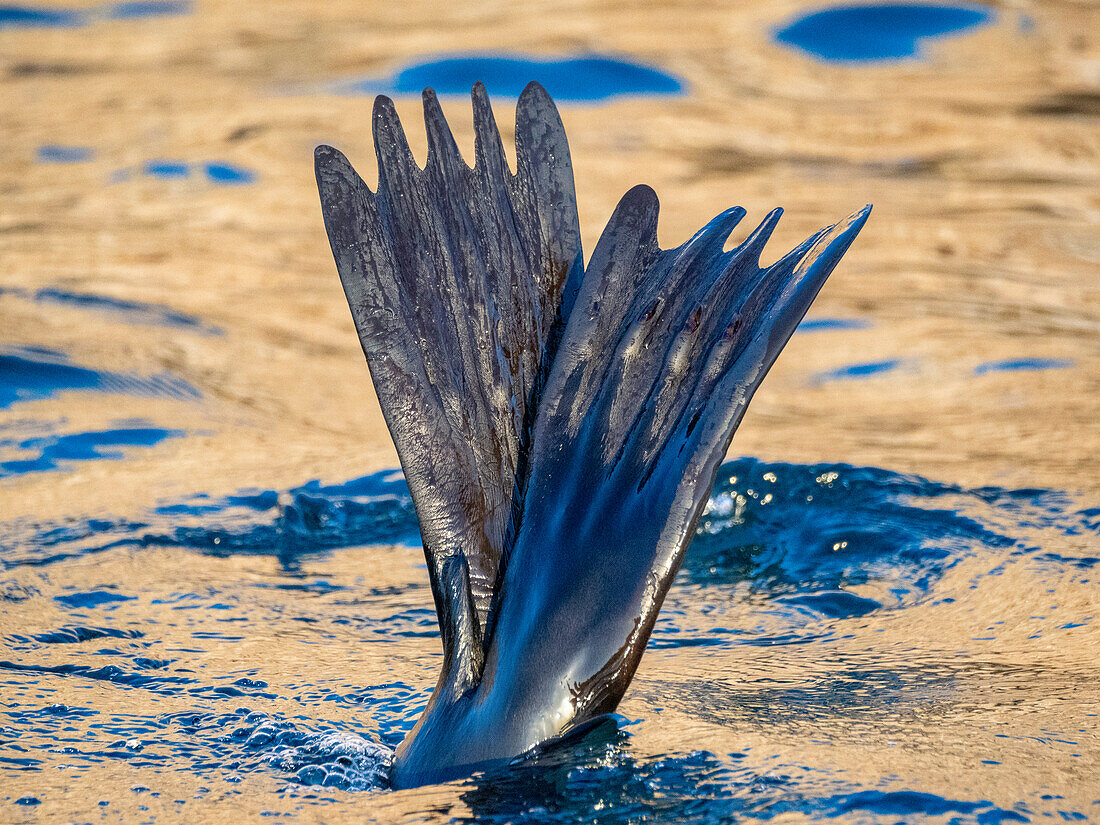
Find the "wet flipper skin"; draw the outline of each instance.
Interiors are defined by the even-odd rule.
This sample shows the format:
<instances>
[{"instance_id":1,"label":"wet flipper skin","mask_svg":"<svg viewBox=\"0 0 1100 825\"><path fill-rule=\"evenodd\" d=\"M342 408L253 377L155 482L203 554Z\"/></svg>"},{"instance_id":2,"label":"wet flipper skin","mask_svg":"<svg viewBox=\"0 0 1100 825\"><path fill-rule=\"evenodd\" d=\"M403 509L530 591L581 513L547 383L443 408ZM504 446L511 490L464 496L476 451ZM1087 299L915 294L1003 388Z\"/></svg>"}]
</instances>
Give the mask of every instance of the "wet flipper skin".
<instances>
[{"instance_id":1,"label":"wet flipper skin","mask_svg":"<svg viewBox=\"0 0 1100 825\"><path fill-rule=\"evenodd\" d=\"M444 669L428 707L395 756L394 783L402 787L447 779L513 758L536 745L583 728L616 707L636 669L663 599L690 542L721 462L751 396L867 217L869 207L815 235L767 269L758 258L781 213L776 209L736 250L722 251L729 234L745 214L739 207L720 214L682 247L661 251L656 240L658 201L652 190L640 185L623 196L583 273L569 150L556 109L542 88L531 83L517 103L517 174L509 173L483 87L473 89L478 162L471 171L461 160L432 93L424 93L430 153L425 171L416 168L389 100L380 97L374 115L379 167L379 191L372 195L339 152L324 146L317 151L317 173L326 227L378 394L417 507L444 644Z\"/></svg>"}]
</instances>

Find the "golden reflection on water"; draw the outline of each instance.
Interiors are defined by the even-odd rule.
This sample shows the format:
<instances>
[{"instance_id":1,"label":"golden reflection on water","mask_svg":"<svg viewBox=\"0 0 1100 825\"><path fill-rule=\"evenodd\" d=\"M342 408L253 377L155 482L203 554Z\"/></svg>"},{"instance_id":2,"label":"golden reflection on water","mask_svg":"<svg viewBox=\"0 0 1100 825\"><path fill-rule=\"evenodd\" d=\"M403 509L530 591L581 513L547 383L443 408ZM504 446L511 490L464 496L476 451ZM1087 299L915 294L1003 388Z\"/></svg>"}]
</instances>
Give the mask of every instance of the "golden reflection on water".
<instances>
[{"instance_id":1,"label":"golden reflection on water","mask_svg":"<svg viewBox=\"0 0 1100 825\"><path fill-rule=\"evenodd\" d=\"M191 15L62 29L0 29L4 156L0 161L0 346L48 347L89 368L180 377L202 393L202 400L72 393L0 409L0 440L34 425L73 434L136 418L189 433L115 461L79 461L65 471L0 478L0 521L50 522L106 514L137 519L158 501L256 486L283 490L309 479L344 480L398 463L376 406L321 225L311 166L315 143L339 145L370 180L369 100L324 92L326 81L382 74L412 57L460 49L631 54L686 79L687 96L561 106L571 144L587 250L623 191L644 180L662 197L662 243L673 246L727 205L742 204L757 218L776 204L788 208L772 248L786 249L818 227L871 201L876 212L812 309L810 319L857 319L864 327L797 334L760 391L734 442L733 453L777 461L863 464L962 485L1064 489L1094 507L1097 493L1100 291L1099 10L1074 2L997 4L998 23L931 45L926 60L863 66L825 65L770 43L768 30L808 4L531 4L339 3L198 4ZM639 759L700 750L730 755L759 776L819 774L866 788L886 780L952 799L987 799L1005 807L1046 792L1050 808L1100 816L1098 592L1087 570L973 554L948 569L933 591L953 595L848 620L829 643L651 649L620 712L634 720L630 749ZM426 692L435 680L437 639L381 636L369 628L397 611L431 606L416 548L347 549L304 564L305 574L347 588L323 593L271 589L292 580L270 556L213 557L156 547L116 550L2 574L35 595L0 608L0 635L39 633L74 622L53 593L116 587L140 598L111 608L111 624L143 628L208 683L229 674L259 674L277 698L248 699L249 707L373 733L371 713L339 701L303 711L301 696L330 684L344 690L399 681ZM40 796L38 807L0 802L0 821L159 817L225 822L277 809L330 820L445 818L475 811L460 785L368 796L325 790L335 806L285 795L279 772L252 771L235 784L184 770L160 772L113 758L74 773L57 745L40 772L6 771L0 797ZM155 696L76 676L28 679L15 672L2 678L4 703L90 707L111 718L186 713L207 701L190 694ZM124 324L112 315L19 296L49 287L167 306L225 330L221 336L168 327ZM678 622L749 627L768 620L768 604L747 589L681 586L669 598ZM176 157L188 163L230 162L258 173L250 186L116 173ZM1046 530L1032 537L1045 553L1096 557L1096 529L1075 534ZM110 639L2 657L37 664L87 663ZM87 163L36 163L40 145L93 146ZM187 593L230 601L230 609L181 612L164 599ZM461 147L473 145L468 102L443 102ZM416 99L397 101L418 157L425 155ZM982 365L1048 358L1059 368L1004 371ZM231 635L235 623L248 626L234 641L185 644L195 633ZM509 101L497 100L497 119L507 133L512 117ZM889 363L890 368L845 378L846 368Z\"/></svg>"}]
</instances>

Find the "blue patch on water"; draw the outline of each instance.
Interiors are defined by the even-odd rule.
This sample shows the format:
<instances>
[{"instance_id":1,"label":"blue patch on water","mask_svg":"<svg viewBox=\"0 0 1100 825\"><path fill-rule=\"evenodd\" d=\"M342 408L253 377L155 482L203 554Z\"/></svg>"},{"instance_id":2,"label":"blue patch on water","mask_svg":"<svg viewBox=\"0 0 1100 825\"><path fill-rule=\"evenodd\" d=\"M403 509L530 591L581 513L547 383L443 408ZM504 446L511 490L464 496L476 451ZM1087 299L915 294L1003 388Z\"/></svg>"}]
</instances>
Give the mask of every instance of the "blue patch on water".
<instances>
[{"instance_id":1,"label":"blue patch on water","mask_svg":"<svg viewBox=\"0 0 1100 825\"><path fill-rule=\"evenodd\" d=\"M837 5L799 16L774 33L775 40L782 45L793 47L825 61L842 63L890 61L921 56L921 40L964 32L994 20L996 12L984 6L973 4L878 3L862 5Z\"/></svg>"},{"instance_id":2,"label":"blue patch on water","mask_svg":"<svg viewBox=\"0 0 1100 825\"><path fill-rule=\"evenodd\" d=\"M34 649L43 645L68 644L77 644L88 641L105 638L122 639L133 639L142 637L142 632L135 630L122 630L114 628L77 625L70 625L51 631L23 636L14 634L3 639L15 650Z\"/></svg>"},{"instance_id":3,"label":"blue patch on water","mask_svg":"<svg viewBox=\"0 0 1100 825\"><path fill-rule=\"evenodd\" d=\"M857 363L834 369L820 372L813 377L812 382L816 384L839 380L866 378L892 371L899 367L903 361L899 359L888 359L879 361Z\"/></svg>"},{"instance_id":4,"label":"blue patch on water","mask_svg":"<svg viewBox=\"0 0 1100 825\"><path fill-rule=\"evenodd\" d=\"M143 174L161 179L174 180L189 178L195 166L210 182L221 185L242 185L254 183L258 177L254 171L232 163L220 161L193 165L182 161L166 160L154 160L146 163L142 168ZM112 177L112 182L122 182L129 179L129 170L119 170Z\"/></svg>"},{"instance_id":5,"label":"blue patch on water","mask_svg":"<svg viewBox=\"0 0 1100 825\"><path fill-rule=\"evenodd\" d=\"M162 326L189 330L208 335L220 335L224 332L218 327L207 324L197 317L185 314L162 305L48 287L34 291L8 287L0 289L0 294L10 294L17 297L42 303L52 303L96 311L106 312L120 316L128 323Z\"/></svg>"},{"instance_id":6,"label":"blue patch on water","mask_svg":"<svg viewBox=\"0 0 1100 825\"><path fill-rule=\"evenodd\" d=\"M103 19L127 20L143 18L182 15L191 12L191 3L185 0L132 0L128 2L112 3L100 6L77 9L65 9L20 5L0 5L0 28L70 28L84 26Z\"/></svg>"},{"instance_id":7,"label":"blue patch on water","mask_svg":"<svg viewBox=\"0 0 1100 825\"><path fill-rule=\"evenodd\" d=\"M178 179L185 178L190 174L189 166L185 163L172 161L158 160L147 162L143 168L145 174L154 177L165 179Z\"/></svg>"},{"instance_id":8,"label":"blue patch on water","mask_svg":"<svg viewBox=\"0 0 1100 825\"><path fill-rule=\"evenodd\" d=\"M223 330L207 324L200 319L160 305L86 293L80 293L54 288L43 288L33 293L33 300L40 302L47 302L68 305L90 310L112 312L120 315L128 322L191 330L208 335L221 335Z\"/></svg>"},{"instance_id":9,"label":"blue patch on water","mask_svg":"<svg viewBox=\"0 0 1100 825\"><path fill-rule=\"evenodd\" d=\"M982 375L992 372L1017 371L1036 371L1054 369L1066 369L1074 366L1074 361L1069 359L1027 358L1023 359L1015 359L987 362L975 367L975 374Z\"/></svg>"},{"instance_id":10,"label":"blue patch on water","mask_svg":"<svg viewBox=\"0 0 1100 825\"><path fill-rule=\"evenodd\" d=\"M419 546L419 528L409 491L401 472L386 470L341 484L325 485L316 480L284 492L246 490L234 495L216 498L203 494L157 506L140 521L104 517L55 525L21 526L22 538L14 539L8 546L20 545L31 554L8 558L0 549L0 568L31 564L46 564L113 547L166 545L191 548L217 557L240 554L275 555L287 570L296 570L301 560L333 549L383 543ZM6 538L0 530L0 548L6 545Z\"/></svg>"},{"instance_id":11,"label":"blue patch on water","mask_svg":"<svg viewBox=\"0 0 1100 825\"><path fill-rule=\"evenodd\" d=\"M883 606L880 602L840 590L827 590L818 592L785 596L778 599L780 603L799 606L832 618L846 618L863 616Z\"/></svg>"},{"instance_id":12,"label":"blue patch on water","mask_svg":"<svg viewBox=\"0 0 1100 825\"><path fill-rule=\"evenodd\" d=\"M181 379L167 374L144 376L95 370L73 364L64 354L40 348L25 347L0 352L0 409L8 408L14 403L45 399L66 391L87 391L144 396L162 396L183 400L194 400L202 397L196 389Z\"/></svg>"},{"instance_id":13,"label":"blue patch on water","mask_svg":"<svg viewBox=\"0 0 1100 825\"><path fill-rule=\"evenodd\" d=\"M211 181L222 184L249 184L255 182L256 176L253 171L228 163L221 162L217 163L206 163L204 172Z\"/></svg>"},{"instance_id":14,"label":"blue patch on water","mask_svg":"<svg viewBox=\"0 0 1100 825\"><path fill-rule=\"evenodd\" d=\"M55 601L71 608L94 608L114 603L134 600L134 597L110 591L87 591L67 594L53 597Z\"/></svg>"},{"instance_id":15,"label":"blue patch on water","mask_svg":"<svg viewBox=\"0 0 1100 825\"><path fill-rule=\"evenodd\" d=\"M36 154L36 160L40 163L58 163L63 164L87 162L93 159L95 154L94 149L86 146L76 146L52 144L47 144L38 147Z\"/></svg>"},{"instance_id":16,"label":"blue patch on water","mask_svg":"<svg viewBox=\"0 0 1100 825\"><path fill-rule=\"evenodd\" d=\"M156 17L184 15L191 11L191 3L187 0L129 0L129 2L119 2L107 7L107 16L116 19L134 19Z\"/></svg>"},{"instance_id":17,"label":"blue patch on water","mask_svg":"<svg viewBox=\"0 0 1100 825\"><path fill-rule=\"evenodd\" d=\"M0 29L7 28L39 28L72 27L82 25L84 19L82 14L76 11L17 5L0 5Z\"/></svg>"},{"instance_id":18,"label":"blue patch on water","mask_svg":"<svg viewBox=\"0 0 1100 825\"><path fill-rule=\"evenodd\" d=\"M864 811L884 816L942 816L946 814L956 814L973 815L979 812L978 821L984 825L1009 821L1028 822L1027 818L1016 812L998 808L988 801L965 801L948 799L934 794L910 791L865 791L857 793L839 796L827 801L833 804L829 816L836 816L856 811Z\"/></svg>"},{"instance_id":19,"label":"blue patch on water","mask_svg":"<svg viewBox=\"0 0 1100 825\"><path fill-rule=\"evenodd\" d=\"M34 457L0 460L0 477L67 469L71 462L95 460L121 460L127 456L125 448L152 447L169 438L183 437L185 433L179 430L171 430L146 426L142 427L130 427L99 431L47 436L21 440L16 442L0 440L0 459L6 450L14 450L21 454L32 453Z\"/></svg>"},{"instance_id":20,"label":"blue patch on water","mask_svg":"<svg viewBox=\"0 0 1100 825\"><path fill-rule=\"evenodd\" d=\"M837 318L809 318L804 320L798 325L796 332L803 333L821 331L848 330L865 330L873 327L870 321L863 319Z\"/></svg>"},{"instance_id":21,"label":"blue patch on water","mask_svg":"<svg viewBox=\"0 0 1100 825\"><path fill-rule=\"evenodd\" d=\"M538 80L557 101L587 102L605 100L625 96L663 96L683 94L686 85L679 79L655 67L631 60L598 55L568 58L539 58L517 54L470 54L444 57L408 65L386 78L360 81L342 85L341 89L350 93L418 95L426 88L433 88L440 96L455 95L468 96L475 82L483 82L491 96L517 97L529 82Z\"/></svg>"}]
</instances>

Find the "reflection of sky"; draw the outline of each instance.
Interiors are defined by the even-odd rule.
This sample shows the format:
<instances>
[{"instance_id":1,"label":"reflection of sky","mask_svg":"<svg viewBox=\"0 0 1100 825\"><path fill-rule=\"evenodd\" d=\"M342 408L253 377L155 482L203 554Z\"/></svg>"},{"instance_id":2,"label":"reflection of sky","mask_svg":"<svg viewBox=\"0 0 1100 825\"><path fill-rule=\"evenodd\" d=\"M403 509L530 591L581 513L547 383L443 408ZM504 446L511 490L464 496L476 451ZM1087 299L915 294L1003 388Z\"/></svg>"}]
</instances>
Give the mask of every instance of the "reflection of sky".
<instances>
[{"instance_id":1,"label":"reflection of sky","mask_svg":"<svg viewBox=\"0 0 1100 825\"><path fill-rule=\"evenodd\" d=\"M945 5L893 3L862 5L838 5L807 13L792 20L775 32L775 40L783 45L793 47L825 61L846 63L886 61L920 57L922 39L963 32L994 20L994 12L986 7L973 4Z\"/></svg>"},{"instance_id":2,"label":"reflection of sky","mask_svg":"<svg viewBox=\"0 0 1100 825\"><path fill-rule=\"evenodd\" d=\"M36 160L41 163L80 163L93 160L95 153L93 148L85 146L71 146L55 144L46 144L39 147L36 152Z\"/></svg>"},{"instance_id":3,"label":"reflection of sky","mask_svg":"<svg viewBox=\"0 0 1100 825\"><path fill-rule=\"evenodd\" d=\"M869 320L856 318L806 318L799 323L796 332L804 333L821 331L846 330L863 330L872 328L872 324Z\"/></svg>"},{"instance_id":4,"label":"reflection of sky","mask_svg":"<svg viewBox=\"0 0 1100 825\"><path fill-rule=\"evenodd\" d=\"M73 364L64 354L45 349L25 347L0 353L0 410L20 402L46 399L66 391L85 391L144 396L160 396L192 401L202 396L196 389L182 379L166 374L143 376L92 369Z\"/></svg>"},{"instance_id":5,"label":"reflection of sky","mask_svg":"<svg viewBox=\"0 0 1100 825\"><path fill-rule=\"evenodd\" d=\"M866 378L892 371L899 367L903 361L899 359L888 359L879 361L855 363L838 368L817 373L813 379L813 383L818 384L831 381Z\"/></svg>"},{"instance_id":6,"label":"reflection of sky","mask_svg":"<svg viewBox=\"0 0 1100 825\"><path fill-rule=\"evenodd\" d=\"M1021 358L987 362L975 367L975 374L981 375L991 372L1037 371L1053 369L1063 369L1073 367L1074 361L1067 359L1037 358Z\"/></svg>"},{"instance_id":7,"label":"reflection of sky","mask_svg":"<svg viewBox=\"0 0 1100 825\"><path fill-rule=\"evenodd\" d=\"M235 164L223 161L190 164L182 161L168 160L152 160L142 166L141 171L144 175L162 179L184 179L193 176L204 176L210 182L226 185L239 184L249 184L255 182L257 176L254 171ZM123 180L129 177L130 170L121 170L115 174L116 179Z\"/></svg>"},{"instance_id":8,"label":"reflection of sky","mask_svg":"<svg viewBox=\"0 0 1100 825\"><path fill-rule=\"evenodd\" d=\"M57 304L111 315L128 323L169 327L197 332L206 335L221 335L223 331L193 316L179 312L167 306L102 295L74 291L53 287L45 287L34 291L14 287L0 288L0 295L7 294L15 297L40 303Z\"/></svg>"},{"instance_id":9,"label":"reflection of sky","mask_svg":"<svg viewBox=\"0 0 1100 825\"><path fill-rule=\"evenodd\" d=\"M475 82L483 82L491 96L517 97L529 82L538 81L557 101L597 101L623 96L676 95L685 92L685 83L656 67L631 59L594 56L543 59L516 54L471 54L443 57L409 64L387 77L357 81L341 86L341 90L351 93L409 95L418 95L426 88L433 88L438 95L468 95Z\"/></svg>"},{"instance_id":10,"label":"reflection of sky","mask_svg":"<svg viewBox=\"0 0 1100 825\"><path fill-rule=\"evenodd\" d=\"M0 440L0 477L68 469L72 462L98 460L122 460L132 448L152 447L167 439L181 437L186 434L179 430L171 430L148 426L128 426L109 430L64 434L55 434L14 441Z\"/></svg>"},{"instance_id":11,"label":"reflection of sky","mask_svg":"<svg viewBox=\"0 0 1100 825\"><path fill-rule=\"evenodd\" d=\"M82 9L47 8L27 5L0 5L0 28L69 28L87 25L98 20L129 20L143 18L182 15L191 12L191 3L187 0L132 0L128 2L113 3Z\"/></svg>"}]
</instances>

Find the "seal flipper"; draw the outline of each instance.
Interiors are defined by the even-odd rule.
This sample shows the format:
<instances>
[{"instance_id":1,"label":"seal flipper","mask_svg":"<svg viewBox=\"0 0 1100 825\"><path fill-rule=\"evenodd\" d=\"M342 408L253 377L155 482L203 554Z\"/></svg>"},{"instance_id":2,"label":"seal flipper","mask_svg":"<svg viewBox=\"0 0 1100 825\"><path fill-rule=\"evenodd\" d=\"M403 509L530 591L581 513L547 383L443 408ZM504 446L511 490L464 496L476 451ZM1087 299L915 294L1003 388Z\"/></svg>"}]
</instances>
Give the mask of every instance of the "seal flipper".
<instances>
[{"instance_id":1,"label":"seal flipper","mask_svg":"<svg viewBox=\"0 0 1100 825\"><path fill-rule=\"evenodd\" d=\"M584 274L568 150L558 114L543 89L532 83L517 104L517 173L510 174L483 86L474 87L475 168L464 165L432 93L424 93L430 157L423 171L413 161L391 101L379 97L373 114L380 186L372 194L339 152L324 146L317 151L317 174L326 227L379 399L416 504L444 645L444 669L427 708L396 753L393 780L398 787L439 781L502 762L538 744L581 730L617 705L636 667L734 432L756 388L825 280L866 219L869 208L814 236L771 267L759 267L759 255L780 215L774 211L737 250L722 252L723 242L745 211L727 210L680 248L662 251L656 242L657 198L649 187L635 187L620 201Z\"/></svg>"},{"instance_id":2,"label":"seal flipper","mask_svg":"<svg viewBox=\"0 0 1100 825\"><path fill-rule=\"evenodd\" d=\"M777 209L738 249L724 253L720 246L739 213L725 212L682 247L661 252L656 243L657 198L649 187L636 187L621 200L593 254L540 406L532 448L531 473L518 536L502 576L487 642L484 703L502 713L518 704L560 708L557 720L530 728L528 736L554 735L553 726L574 725L615 708L638 665L661 604L689 544L733 434L752 395L826 279L867 218L870 207L817 234L775 264L761 269L758 257L780 214ZM535 671L548 683L537 690L519 680ZM569 708L562 707L562 691L568 690Z\"/></svg>"},{"instance_id":3,"label":"seal flipper","mask_svg":"<svg viewBox=\"0 0 1100 825\"><path fill-rule=\"evenodd\" d=\"M326 229L385 419L393 436L419 518L432 588L450 663L463 661L454 645L471 637L452 597L455 571L444 572L449 559L464 557L460 579L468 576L479 637L489 606L500 556L519 512L535 411L568 312L564 299L575 294L583 269L570 157L560 119L546 92L534 83L525 90L517 107L517 173L509 171L483 85L473 89L477 161L472 169L462 162L433 92L425 92L424 109L430 149L425 170L414 162L391 100L377 99L372 120L380 175L377 193L372 193L339 151L322 145L316 152L316 172Z\"/></svg>"}]
</instances>

